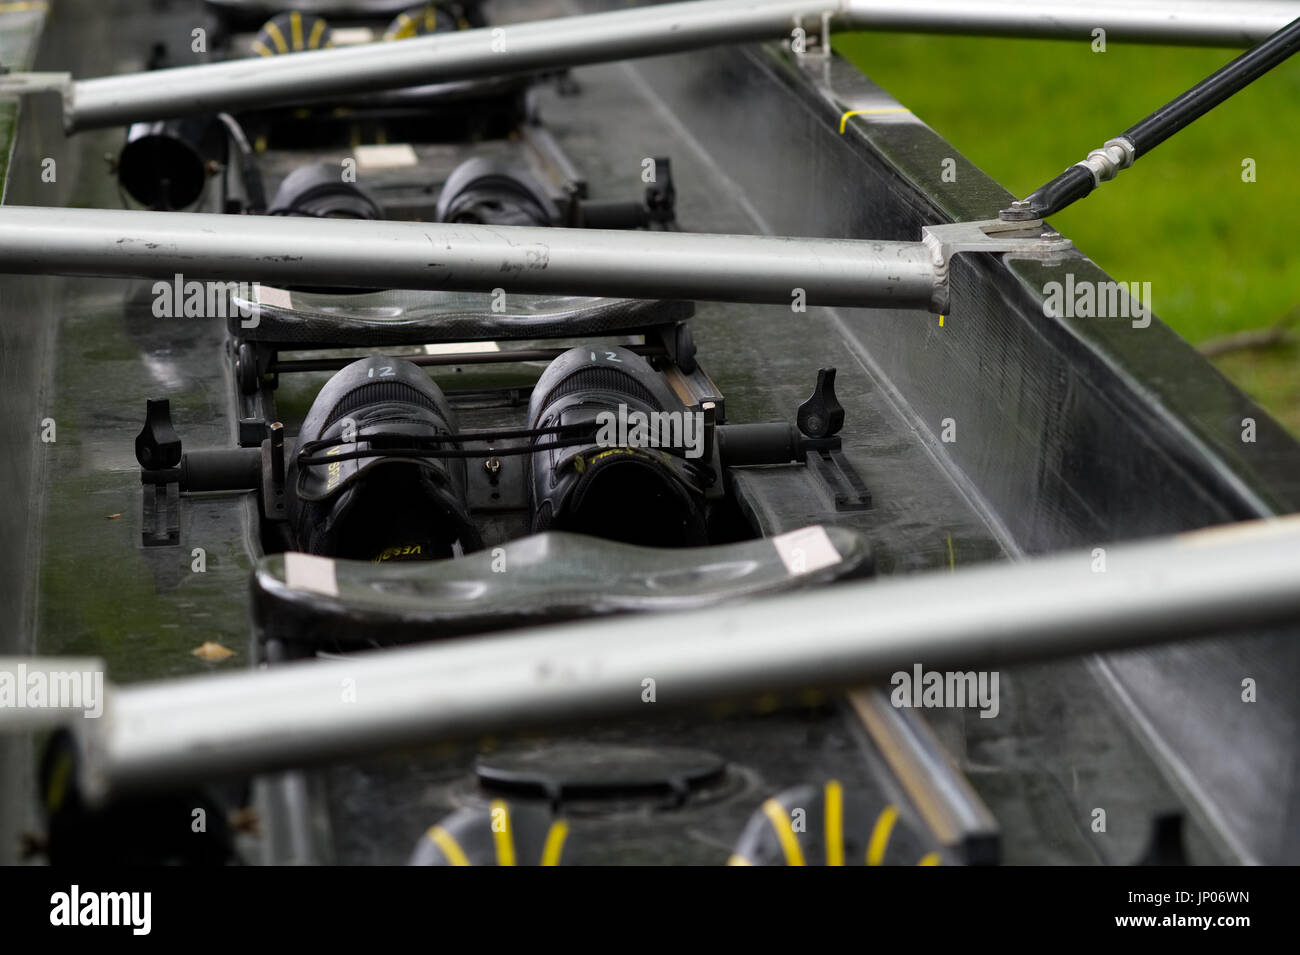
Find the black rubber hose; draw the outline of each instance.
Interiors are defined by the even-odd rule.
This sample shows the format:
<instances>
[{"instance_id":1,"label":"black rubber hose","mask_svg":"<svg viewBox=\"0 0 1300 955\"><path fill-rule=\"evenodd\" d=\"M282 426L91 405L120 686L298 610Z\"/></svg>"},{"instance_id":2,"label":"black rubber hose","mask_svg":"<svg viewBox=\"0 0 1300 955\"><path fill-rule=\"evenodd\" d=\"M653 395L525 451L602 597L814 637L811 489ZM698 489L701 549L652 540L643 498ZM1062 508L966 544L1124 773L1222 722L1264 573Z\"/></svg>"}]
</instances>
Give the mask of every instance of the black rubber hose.
<instances>
[{"instance_id":1,"label":"black rubber hose","mask_svg":"<svg viewBox=\"0 0 1300 955\"><path fill-rule=\"evenodd\" d=\"M811 451L838 450L841 445L840 437L810 438L802 435L794 425L783 423L721 424L715 429L721 463L724 467L783 464L802 461L805 455Z\"/></svg>"},{"instance_id":2,"label":"black rubber hose","mask_svg":"<svg viewBox=\"0 0 1300 955\"><path fill-rule=\"evenodd\" d=\"M180 467L179 489L184 492L207 492L257 489L261 484L261 460L262 452L260 448L233 448L225 449L199 450L188 452L183 456Z\"/></svg>"},{"instance_id":3,"label":"black rubber hose","mask_svg":"<svg viewBox=\"0 0 1300 955\"><path fill-rule=\"evenodd\" d=\"M802 454L799 449L799 433L794 426L786 423L756 423L717 426L716 432L720 455L723 466L742 466L786 463L801 460Z\"/></svg>"},{"instance_id":4,"label":"black rubber hose","mask_svg":"<svg viewBox=\"0 0 1300 955\"><path fill-rule=\"evenodd\" d=\"M632 200L583 200L580 204L582 227L596 229L636 229L648 225L650 219L649 211L642 202Z\"/></svg>"}]
</instances>

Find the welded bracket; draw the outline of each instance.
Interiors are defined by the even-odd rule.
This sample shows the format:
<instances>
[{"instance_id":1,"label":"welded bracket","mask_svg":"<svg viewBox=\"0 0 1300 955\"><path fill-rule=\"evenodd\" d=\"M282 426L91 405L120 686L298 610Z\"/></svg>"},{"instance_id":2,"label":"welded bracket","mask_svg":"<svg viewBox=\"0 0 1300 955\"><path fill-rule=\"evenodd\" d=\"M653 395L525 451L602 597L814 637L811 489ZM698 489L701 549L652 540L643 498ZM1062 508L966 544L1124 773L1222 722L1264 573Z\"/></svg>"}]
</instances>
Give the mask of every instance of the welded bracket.
<instances>
[{"instance_id":1,"label":"welded bracket","mask_svg":"<svg viewBox=\"0 0 1300 955\"><path fill-rule=\"evenodd\" d=\"M70 95L72 88L72 74L65 72L24 72L10 73L0 65L0 95L26 95L24 94L53 91L65 96Z\"/></svg>"},{"instance_id":2,"label":"welded bracket","mask_svg":"<svg viewBox=\"0 0 1300 955\"><path fill-rule=\"evenodd\" d=\"M0 97L9 96L22 96L46 92L54 92L60 95L63 110L65 127L69 119L72 101L75 88L71 72L8 72L8 68L0 65Z\"/></svg>"},{"instance_id":3,"label":"welded bracket","mask_svg":"<svg viewBox=\"0 0 1300 955\"><path fill-rule=\"evenodd\" d=\"M1027 257L1054 255L1072 248L1072 242L1056 232L1043 230L1043 220L1013 221L990 219L926 226L922 228L922 243L930 249L936 265L936 281L933 309L941 314L947 311L950 304L949 283L949 268L953 255L968 252L1011 253Z\"/></svg>"},{"instance_id":4,"label":"welded bracket","mask_svg":"<svg viewBox=\"0 0 1300 955\"><path fill-rule=\"evenodd\" d=\"M792 18L792 33L787 42L798 60L813 59L820 61L829 61L831 54L831 22L835 11L825 10L819 14L798 14ZM811 23L811 29L805 29L805 19Z\"/></svg>"}]
</instances>

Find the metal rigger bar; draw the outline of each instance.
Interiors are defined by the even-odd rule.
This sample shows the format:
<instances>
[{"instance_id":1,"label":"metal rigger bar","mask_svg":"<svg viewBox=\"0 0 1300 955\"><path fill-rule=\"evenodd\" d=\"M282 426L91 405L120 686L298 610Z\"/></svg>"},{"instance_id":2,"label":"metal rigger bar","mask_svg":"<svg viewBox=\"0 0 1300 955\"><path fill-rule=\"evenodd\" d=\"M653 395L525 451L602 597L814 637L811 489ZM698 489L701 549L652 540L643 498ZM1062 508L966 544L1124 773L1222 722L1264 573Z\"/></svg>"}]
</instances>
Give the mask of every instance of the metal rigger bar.
<instances>
[{"instance_id":1,"label":"metal rigger bar","mask_svg":"<svg viewBox=\"0 0 1300 955\"><path fill-rule=\"evenodd\" d=\"M572 623L411 649L358 653L345 660L293 663L261 671L179 679L108 690L102 719L72 719L80 740L88 795L302 765L437 740L644 713L643 680L655 680L657 706L672 707L812 688L833 689L889 680L891 673L914 668L996 669L1016 663L1300 622L1300 516L1227 526L1153 541L1109 547L1102 572L1091 549L1013 564L854 583L664 617L656 614ZM344 699L345 679L355 692Z\"/></svg>"},{"instance_id":2,"label":"metal rigger bar","mask_svg":"<svg viewBox=\"0 0 1300 955\"><path fill-rule=\"evenodd\" d=\"M795 288L803 290L809 305L912 308L944 312L948 301L947 262L961 251L1046 251L1070 246L1067 240L1042 240L1033 223L964 223L927 227L924 241L913 242L526 227L111 210L0 206L0 272L170 279L179 273L190 279L317 285L325 280L338 287L428 289L486 292L499 287L509 292L624 297L672 298L790 305Z\"/></svg>"},{"instance_id":3,"label":"metal rigger bar","mask_svg":"<svg viewBox=\"0 0 1300 955\"><path fill-rule=\"evenodd\" d=\"M76 81L64 73L16 74L0 78L0 94L56 90L63 95L65 128L72 131L223 111L265 107L447 81L533 72L684 51L729 43L779 39L799 25L810 32L824 28L1087 39L1099 27L1115 40L1242 46L1257 42L1300 15L1300 4L1286 0L1239 0L1228 5L1214 0L755 0L698 0L602 13L504 25L345 48L239 60Z\"/></svg>"}]
</instances>

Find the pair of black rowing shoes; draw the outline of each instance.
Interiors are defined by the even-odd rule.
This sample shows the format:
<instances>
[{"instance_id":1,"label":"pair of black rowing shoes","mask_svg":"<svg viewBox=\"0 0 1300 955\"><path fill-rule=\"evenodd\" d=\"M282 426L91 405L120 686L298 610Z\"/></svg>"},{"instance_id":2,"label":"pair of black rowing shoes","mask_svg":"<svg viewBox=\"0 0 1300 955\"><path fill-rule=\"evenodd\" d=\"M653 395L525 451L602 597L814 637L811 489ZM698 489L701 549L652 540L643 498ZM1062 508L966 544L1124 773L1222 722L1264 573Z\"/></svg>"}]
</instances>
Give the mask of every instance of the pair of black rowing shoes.
<instances>
[{"instance_id":1,"label":"pair of black rowing shoes","mask_svg":"<svg viewBox=\"0 0 1300 955\"><path fill-rule=\"evenodd\" d=\"M707 544L705 491L714 479L710 468L681 447L613 445L602 439L602 423L620 415L689 414L660 374L643 357L621 346L601 346L568 349L548 366L531 394L527 429L511 432L460 432L451 405L437 384L413 362L391 357L368 357L343 368L321 390L304 420L288 470L289 516L300 550L314 554L362 560L439 559L482 548L483 543L467 504L467 460L480 457L489 464L503 455L526 454L533 531L564 530L664 548ZM502 439L525 439L522 445L498 447ZM471 451L465 444L491 445Z\"/></svg>"}]
</instances>

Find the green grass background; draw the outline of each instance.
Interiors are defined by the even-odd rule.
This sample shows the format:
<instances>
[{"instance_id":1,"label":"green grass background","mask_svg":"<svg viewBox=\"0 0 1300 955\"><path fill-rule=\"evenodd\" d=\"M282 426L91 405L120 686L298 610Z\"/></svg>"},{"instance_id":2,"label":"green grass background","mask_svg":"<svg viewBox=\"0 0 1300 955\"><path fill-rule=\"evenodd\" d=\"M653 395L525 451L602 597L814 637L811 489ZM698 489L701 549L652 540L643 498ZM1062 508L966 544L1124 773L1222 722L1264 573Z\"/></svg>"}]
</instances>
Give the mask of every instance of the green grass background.
<instances>
[{"instance_id":1,"label":"green grass background","mask_svg":"<svg viewBox=\"0 0 1300 955\"><path fill-rule=\"evenodd\" d=\"M1279 67L1160 146L1085 200L1052 218L1052 223L1119 281L1150 281L1155 312L1194 345L1236 332L1269 326L1300 304L1300 244L1296 233L1300 198L1300 56ZM1227 62L1240 51L1149 46L1108 42L1106 52L1094 52L1089 41L1049 41L856 33L835 36L834 47L989 174L1021 197ZM1220 369L1300 436L1300 346L1292 343L1261 351L1239 351L1215 360ZM1255 183L1242 182L1243 158L1255 159Z\"/></svg>"}]
</instances>

